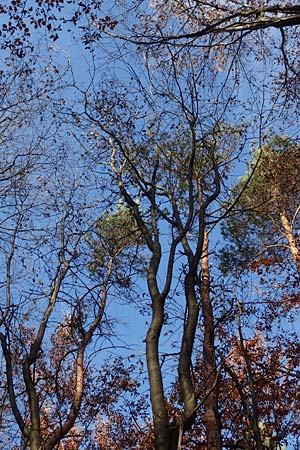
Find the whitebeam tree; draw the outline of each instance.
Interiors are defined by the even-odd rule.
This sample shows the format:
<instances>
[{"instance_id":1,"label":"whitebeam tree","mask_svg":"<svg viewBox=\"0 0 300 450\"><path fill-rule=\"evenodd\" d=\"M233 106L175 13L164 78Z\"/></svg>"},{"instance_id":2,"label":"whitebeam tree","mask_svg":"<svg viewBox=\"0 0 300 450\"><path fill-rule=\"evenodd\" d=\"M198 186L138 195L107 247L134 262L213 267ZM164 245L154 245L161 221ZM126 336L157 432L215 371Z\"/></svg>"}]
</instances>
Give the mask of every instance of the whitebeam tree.
<instances>
[{"instance_id":1,"label":"whitebeam tree","mask_svg":"<svg viewBox=\"0 0 300 450\"><path fill-rule=\"evenodd\" d=\"M222 449L221 425L218 402L218 392L220 361L215 351L215 319L210 291L209 238L211 229L218 221L222 212L219 203L224 196L221 187L225 183L232 159L238 156L242 149L244 129L241 124L226 124L226 116L229 111L220 111L213 105L214 117L203 107L207 100L202 97L201 86L207 75L213 84L214 72L209 68L203 69L201 57L197 59L187 48L179 60L170 48L165 54L155 53L147 55L146 67L149 78L133 77L129 86L123 86L117 81L112 81L83 94L86 117L88 121L87 126L97 130L98 148L111 153L110 164L113 183L134 219L148 253L146 268L148 294L151 300L151 321L147 330L146 351L151 400L154 422L155 447L159 449L176 449L182 445L184 436L193 425L199 409L204 410L203 420L205 424L207 444L210 449ZM161 362L162 353L176 371L181 399L181 409L175 421L169 414L169 407L166 403L168 385ZM202 346L204 369L202 383L205 392L198 392L194 382L194 342ZM160 337L171 332L172 327L178 329L173 351L164 347ZM135 88L135 83L140 84L133 101L130 90ZM150 83L151 92L147 93L143 83Z\"/></svg>"}]
</instances>

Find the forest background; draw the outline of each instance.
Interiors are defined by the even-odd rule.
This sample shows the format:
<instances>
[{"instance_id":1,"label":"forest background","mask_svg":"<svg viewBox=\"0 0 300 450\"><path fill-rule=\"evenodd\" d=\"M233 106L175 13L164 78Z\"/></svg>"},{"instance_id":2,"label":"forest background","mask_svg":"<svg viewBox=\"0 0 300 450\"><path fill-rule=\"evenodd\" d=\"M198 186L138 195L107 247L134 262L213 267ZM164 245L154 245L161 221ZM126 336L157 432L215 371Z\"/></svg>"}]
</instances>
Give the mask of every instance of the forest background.
<instances>
[{"instance_id":1,"label":"forest background","mask_svg":"<svg viewBox=\"0 0 300 450\"><path fill-rule=\"evenodd\" d=\"M273 449L300 449L299 343L299 256L300 168L299 123L299 39L300 7L297 1L129 1L111 2L60 0L11 0L0 3L1 62L0 71L0 182L1 270L0 339L1 343L0 392L0 443L7 450L145 449L170 450Z\"/></svg>"}]
</instances>

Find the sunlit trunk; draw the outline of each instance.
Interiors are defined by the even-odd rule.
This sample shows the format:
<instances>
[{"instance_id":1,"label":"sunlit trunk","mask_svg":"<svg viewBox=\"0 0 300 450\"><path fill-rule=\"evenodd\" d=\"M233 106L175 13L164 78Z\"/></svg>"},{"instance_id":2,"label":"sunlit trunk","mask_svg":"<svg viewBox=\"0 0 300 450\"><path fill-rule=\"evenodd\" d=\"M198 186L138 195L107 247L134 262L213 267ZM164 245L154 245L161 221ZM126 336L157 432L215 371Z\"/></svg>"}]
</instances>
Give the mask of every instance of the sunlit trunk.
<instances>
[{"instance_id":1,"label":"sunlit trunk","mask_svg":"<svg viewBox=\"0 0 300 450\"><path fill-rule=\"evenodd\" d=\"M300 254L299 249L298 249L296 240L293 234L293 230L292 226L289 222L286 214L283 210L280 214L281 223L285 233L286 238L288 242L290 252L298 273L300 273Z\"/></svg>"}]
</instances>

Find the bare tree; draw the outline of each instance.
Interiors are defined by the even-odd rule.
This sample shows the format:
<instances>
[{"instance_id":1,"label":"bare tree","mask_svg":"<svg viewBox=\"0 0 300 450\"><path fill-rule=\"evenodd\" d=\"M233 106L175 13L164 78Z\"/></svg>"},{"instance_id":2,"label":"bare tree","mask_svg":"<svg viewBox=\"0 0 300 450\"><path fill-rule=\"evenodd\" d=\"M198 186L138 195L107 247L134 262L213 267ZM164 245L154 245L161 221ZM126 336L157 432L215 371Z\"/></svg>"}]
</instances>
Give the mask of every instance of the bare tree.
<instances>
[{"instance_id":1,"label":"bare tree","mask_svg":"<svg viewBox=\"0 0 300 450\"><path fill-rule=\"evenodd\" d=\"M26 71L26 62L15 60L2 79L1 124L1 151L2 157L0 207L2 238L1 242L2 294L0 325L0 338L3 357L2 390L6 392L4 404L11 435L11 445L17 445L19 435L20 448L29 448L33 450L57 448L63 439L81 442L90 418L91 406L82 411L82 404L88 405L88 397L84 396L92 358L87 351L94 336L105 338L105 309L109 290L114 288L116 259L126 247L126 242L110 253L108 247L109 233L103 238L101 272L95 277L91 276L92 251L89 243L97 229L96 220L113 202L110 191L104 192L102 197L87 203L88 187L86 168L77 149L77 140L72 141L63 121L57 119L57 108L61 103L59 90L64 83L62 76L55 71L56 79L39 61L40 73L37 66ZM80 431L76 429L76 421L81 420ZM1 433L8 431L3 426Z\"/></svg>"}]
</instances>

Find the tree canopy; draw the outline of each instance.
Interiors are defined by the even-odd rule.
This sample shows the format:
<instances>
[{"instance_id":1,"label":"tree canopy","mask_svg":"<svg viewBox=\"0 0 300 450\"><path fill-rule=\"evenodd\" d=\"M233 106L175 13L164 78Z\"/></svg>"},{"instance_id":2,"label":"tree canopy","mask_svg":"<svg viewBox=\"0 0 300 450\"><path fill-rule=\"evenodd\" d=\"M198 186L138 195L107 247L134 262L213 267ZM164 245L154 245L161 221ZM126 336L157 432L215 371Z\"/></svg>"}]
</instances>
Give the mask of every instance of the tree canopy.
<instances>
[{"instance_id":1,"label":"tree canopy","mask_svg":"<svg viewBox=\"0 0 300 450\"><path fill-rule=\"evenodd\" d=\"M248 172L245 176L241 178L233 190L234 196L238 198L237 207L232 216L223 223L223 233L232 243L232 247L224 250L224 259L231 260L231 264L236 264L238 258L241 266L256 264L255 258L262 263L273 264L281 262L285 265L290 258L293 262L298 273L299 271L299 205L300 201L299 192L300 175L299 170L299 144L286 136L273 136L270 142L255 150ZM224 260L224 270L227 264Z\"/></svg>"},{"instance_id":2,"label":"tree canopy","mask_svg":"<svg viewBox=\"0 0 300 450\"><path fill-rule=\"evenodd\" d=\"M299 116L299 38L300 8L297 2L212 0L191 2L131 1L120 2L12 0L0 3L1 62L0 67L0 263L0 345L0 440L4 450L71 450L90 449L135 450L224 449L288 450L300 448L299 411L299 270L300 155Z\"/></svg>"}]
</instances>

